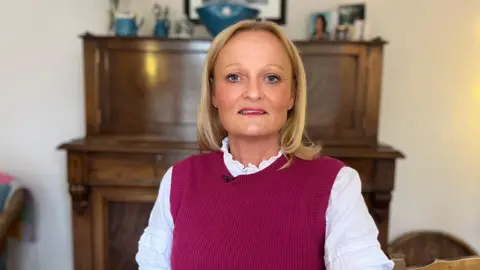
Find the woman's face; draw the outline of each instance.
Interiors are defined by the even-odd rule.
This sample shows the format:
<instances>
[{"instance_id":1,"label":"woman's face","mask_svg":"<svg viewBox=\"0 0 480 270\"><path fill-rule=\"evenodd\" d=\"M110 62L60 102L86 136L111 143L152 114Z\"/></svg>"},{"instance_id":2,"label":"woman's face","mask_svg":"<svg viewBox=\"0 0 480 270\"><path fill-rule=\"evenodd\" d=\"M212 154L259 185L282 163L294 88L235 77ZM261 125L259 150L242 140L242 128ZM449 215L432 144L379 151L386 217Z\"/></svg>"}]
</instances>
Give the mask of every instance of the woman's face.
<instances>
[{"instance_id":1,"label":"woman's face","mask_svg":"<svg viewBox=\"0 0 480 270\"><path fill-rule=\"evenodd\" d=\"M321 18L317 18L316 21L316 29L317 33L323 33L324 24L322 19Z\"/></svg>"},{"instance_id":2,"label":"woman's face","mask_svg":"<svg viewBox=\"0 0 480 270\"><path fill-rule=\"evenodd\" d=\"M247 136L278 136L280 130L286 121L288 110L292 108L294 104L292 68L288 55L277 37L271 33L264 31L249 31L236 34L227 42L220 52L214 68L214 78L212 102L217 107L222 124L230 136L242 137Z\"/></svg>"}]
</instances>

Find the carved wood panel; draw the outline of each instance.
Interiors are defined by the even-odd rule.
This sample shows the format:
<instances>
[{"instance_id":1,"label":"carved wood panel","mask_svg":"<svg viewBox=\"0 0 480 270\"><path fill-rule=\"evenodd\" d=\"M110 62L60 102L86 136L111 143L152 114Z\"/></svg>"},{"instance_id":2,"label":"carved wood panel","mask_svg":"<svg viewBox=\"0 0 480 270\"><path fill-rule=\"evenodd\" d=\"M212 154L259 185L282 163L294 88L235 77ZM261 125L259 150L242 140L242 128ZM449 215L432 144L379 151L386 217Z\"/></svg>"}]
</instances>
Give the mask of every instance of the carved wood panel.
<instances>
[{"instance_id":1,"label":"carved wood panel","mask_svg":"<svg viewBox=\"0 0 480 270\"><path fill-rule=\"evenodd\" d=\"M145 181L152 181L162 176L157 174L156 163L156 155L152 154L129 154L107 153L96 153L89 155L88 164L88 178L90 183L106 185L111 185L124 184L129 182L133 184Z\"/></svg>"},{"instance_id":2,"label":"carved wood panel","mask_svg":"<svg viewBox=\"0 0 480 270\"><path fill-rule=\"evenodd\" d=\"M94 270L124 270L136 269L135 255L138 247L138 241L143 230L146 226L150 212L155 201L158 192L158 188L125 188L95 187L92 191L92 202L93 210L92 214L93 258L93 262Z\"/></svg>"},{"instance_id":3,"label":"carved wood panel","mask_svg":"<svg viewBox=\"0 0 480 270\"><path fill-rule=\"evenodd\" d=\"M135 256L138 250L138 242L142 234L148 223L148 220L154 203L142 202L143 203L125 202L108 202L108 250L109 270L129 270L138 269L138 265L135 260Z\"/></svg>"},{"instance_id":4,"label":"carved wood panel","mask_svg":"<svg viewBox=\"0 0 480 270\"><path fill-rule=\"evenodd\" d=\"M358 82L359 58L355 56L336 56L316 54L302 55L305 66L308 86L307 97L308 95L307 114L308 116L306 125L311 138L318 139L331 139L335 136L342 137L350 137L354 136L359 137L362 135L362 124L363 118L362 111L357 107L356 98L361 98L362 92L356 94L359 81Z\"/></svg>"},{"instance_id":5,"label":"carved wood panel","mask_svg":"<svg viewBox=\"0 0 480 270\"><path fill-rule=\"evenodd\" d=\"M150 134L160 135L170 139L195 140L195 134L198 101L201 93L201 75L207 52L190 52L176 53L119 49L111 49L103 53L104 71L102 78L103 96L101 105L102 115L102 132L109 134L141 135ZM185 136L183 138L171 137L177 135Z\"/></svg>"}]
</instances>

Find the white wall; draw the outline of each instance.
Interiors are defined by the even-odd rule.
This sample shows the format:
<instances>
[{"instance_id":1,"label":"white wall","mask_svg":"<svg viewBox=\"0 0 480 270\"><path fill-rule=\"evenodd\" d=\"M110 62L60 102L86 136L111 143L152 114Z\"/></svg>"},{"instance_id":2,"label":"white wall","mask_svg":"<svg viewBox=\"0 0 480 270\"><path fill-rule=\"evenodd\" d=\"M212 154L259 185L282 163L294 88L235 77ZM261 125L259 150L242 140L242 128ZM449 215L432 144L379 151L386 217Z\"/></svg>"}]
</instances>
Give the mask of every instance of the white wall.
<instances>
[{"instance_id":1,"label":"white wall","mask_svg":"<svg viewBox=\"0 0 480 270\"><path fill-rule=\"evenodd\" d=\"M70 205L66 182L65 157L64 153L55 149L61 142L83 134L83 89L81 41L77 36L86 29L99 30L106 21L105 13L106 1L90 0L77 1L73 0L25 0L21 1L2 1L2 14L0 18L0 102L0 170L13 175L32 190L37 200L38 228L38 243L14 247L22 258L16 258L12 269L39 270L68 270L72 268Z\"/></svg>"},{"instance_id":2,"label":"white wall","mask_svg":"<svg viewBox=\"0 0 480 270\"><path fill-rule=\"evenodd\" d=\"M397 147L407 155L407 159L399 163L392 212L391 237L415 229L442 229L458 235L480 250L480 171L480 76L480 2L476 0L455 1L369 0L367 13L371 32L382 36L391 42L386 51L381 119L381 140ZM81 1L53 0L43 1L9 1L0 17L0 30L2 37L0 46L0 170L8 172L32 189L37 199L39 242L30 245L14 246L21 256L15 260L15 269L72 270L70 205L65 176L65 157L63 152L55 150L59 143L83 135L83 90L80 34L87 29L96 32L103 31L107 23L106 10L108 1L88 0ZM308 12L332 7L339 1L333 0L316 1L300 0L289 0L288 24L285 28L290 38L299 39L305 37ZM160 2L170 4L174 15L182 14L182 0L166 0ZM132 2L130 6L150 15L150 1ZM142 30L143 34L148 33L152 24L150 19ZM196 36L204 36L206 31L199 31Z\"/></svg>"},{"instance_id":3,"label":"white wall","mask_svg":"<svg viewBox=\"0 0 480 270\"><path fill-rule=\"evenodd\" d=\"M440 229L454 234L465 240L480 252L480 66L480 1L475 0L455 1L444 0L440 1L396 1L374 0L369 11L375 22L375 29L391 42L386 52L384 87L381 115L381 139L398 147L407 154L407 159L399 163L397 178L397 186L392 208L392 219L391 236L394 237L403 232L415 229Z\"/></svg>"}]
</instances>

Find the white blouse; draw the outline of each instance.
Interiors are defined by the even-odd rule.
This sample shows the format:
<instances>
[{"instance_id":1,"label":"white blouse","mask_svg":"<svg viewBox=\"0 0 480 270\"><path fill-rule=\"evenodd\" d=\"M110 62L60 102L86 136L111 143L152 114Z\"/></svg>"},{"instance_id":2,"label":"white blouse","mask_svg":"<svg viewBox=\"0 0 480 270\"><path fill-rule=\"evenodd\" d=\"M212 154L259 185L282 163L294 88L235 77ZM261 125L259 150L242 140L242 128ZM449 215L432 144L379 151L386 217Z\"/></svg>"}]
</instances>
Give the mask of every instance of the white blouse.
<instances>
[{"instance_id":1,"label":"white blouse","mask_svg":"<svg viewBox=\"0 0 480 270\"><path fill-rule=\"evenodd\" d=\"M333 185L326 214L326 233L324 262L327 270L392 270L394 265L383 252L377 239L378 231L373 219L369 213L361 193L361 180L355 169L348 167L344 167L339 172ZM140 239L136 260L139 266L139 270L170 270L170 258L174 225L170 209L170 190L172 171L171 166L164 176L161 182L157 199L150 215L148 225ZM250 164L246 167L234 159L228 150L228 138L224 138L221 149L224 153L224 162L233 177L240 175L255 173L267 167L283 154L279 152L276 156L262 162L258 167Z\"/></svg>"}]
</instances>

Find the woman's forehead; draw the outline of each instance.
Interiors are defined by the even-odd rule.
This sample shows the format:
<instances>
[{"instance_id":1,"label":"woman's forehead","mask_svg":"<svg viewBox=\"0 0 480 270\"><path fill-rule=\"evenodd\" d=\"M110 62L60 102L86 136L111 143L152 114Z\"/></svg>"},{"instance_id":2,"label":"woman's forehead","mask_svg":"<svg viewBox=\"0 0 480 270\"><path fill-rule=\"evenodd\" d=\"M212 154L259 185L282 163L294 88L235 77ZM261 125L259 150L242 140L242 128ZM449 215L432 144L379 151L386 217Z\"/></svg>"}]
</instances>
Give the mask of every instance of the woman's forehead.
<instances>
[{"instance_id":1,"label":"woman's forehead","mask_svg":"<svg viewBox=\"0 0 480 270\"><path fill-rule=\"evenodd\" d=\"M254 62L265 62L265 64L284 66L290 64L288 54L280 40L272 33L265 31L250 31L246 32L242 32L235 35L230 39L220 51L218 56L217 63L222 66L235 64L240 65L243 63Z\"/></svg>"}]
</instances>

